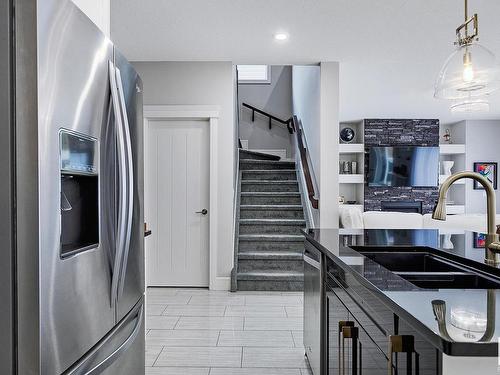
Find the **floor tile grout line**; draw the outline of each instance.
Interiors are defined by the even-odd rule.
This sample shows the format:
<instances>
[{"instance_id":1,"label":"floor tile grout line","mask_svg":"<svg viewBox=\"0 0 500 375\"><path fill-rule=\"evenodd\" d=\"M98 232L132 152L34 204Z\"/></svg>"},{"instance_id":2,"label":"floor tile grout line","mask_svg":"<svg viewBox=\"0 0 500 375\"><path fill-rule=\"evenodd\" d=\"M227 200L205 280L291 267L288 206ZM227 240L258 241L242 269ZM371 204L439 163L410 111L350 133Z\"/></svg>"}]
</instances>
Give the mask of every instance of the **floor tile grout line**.
<instances>
[{"instance_id":1,"label":"floor tile grout line","mask_svg":"<svg viewBox=\"0 0 500 375\"><path fill-rule=\"evenodd\" d=\"M165 305L165 307L160 315L163 316L164 316L164 314L166 311L169 305L167 305L169 304Z\"/></svg>"},{"instance_id":2,"label":"floor tile grout line","mask_svg":"<svg viewBox=\"0 0 500 375\"><path fill-rule=\"evenodd\" d=\"M219 339L220 341L221 331L223 330L219 330L216 344L216 345L214 346L219 347Z\"/></svg>"},{"instance_id":3,"label":"floor tile grout line","mask_svg":"<svg viewBox=\"0 0 500 375\"><path fill-rule=\"evenodd\" d=\"M151 367L154 367L158 360L165 347L163 345L162 348L156 357L156 358L153 363Z\"/></svg>"},{"instance_id":4,"label":"floor tile grout line","mask_svg":"<svg viewBox=\"0 0 500 375\"><path fill-rule=\"evenodd\" d=\"M294 348L297 347L296 344L294 334L293 336L293 332L294 331L290 330L290 333L292 337L293 345L294 343Z\"/></svg>"},{"instance_id":5,"label":"floor tile grout line","mask_svg":"<svg viewBox=\"0 0 500 375\"><path fill-rule=\"evenodd\" d=\"M174 330L178 327L177 326L179 323L182 316L179 316L175 324L174 323L174 327L171 329Z\"/></svg>"}]
</instances>

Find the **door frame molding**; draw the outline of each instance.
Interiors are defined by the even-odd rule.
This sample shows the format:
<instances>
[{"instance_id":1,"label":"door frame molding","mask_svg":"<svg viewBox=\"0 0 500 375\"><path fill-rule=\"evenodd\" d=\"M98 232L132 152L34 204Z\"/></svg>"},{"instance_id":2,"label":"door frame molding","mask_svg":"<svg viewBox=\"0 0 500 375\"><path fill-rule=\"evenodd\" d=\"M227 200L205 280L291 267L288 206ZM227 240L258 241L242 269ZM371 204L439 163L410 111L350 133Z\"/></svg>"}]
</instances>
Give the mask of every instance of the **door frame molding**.
<instances>
[{"instance_id":1,"label":"door frame molding","mask_svg":"<svg viewBox=\"0 0 500 375\"><path fill-rule=\"evenodd\" d=\"M228 277L217 277L217 259L218 239L217 235L218 221L218 201L217 196L219 176L217 162L218 138L217 134L218 130L218 122L220 110L220 106L208 105L144 105L144 130L145 134L144 139L146 141L150 121L167 120L204 120L208 121L209 127L209 163L210 167L209 176L209 205L210 209L209 218L209 289L214 290L227 290Z\"/></svg>"}]
</instances>

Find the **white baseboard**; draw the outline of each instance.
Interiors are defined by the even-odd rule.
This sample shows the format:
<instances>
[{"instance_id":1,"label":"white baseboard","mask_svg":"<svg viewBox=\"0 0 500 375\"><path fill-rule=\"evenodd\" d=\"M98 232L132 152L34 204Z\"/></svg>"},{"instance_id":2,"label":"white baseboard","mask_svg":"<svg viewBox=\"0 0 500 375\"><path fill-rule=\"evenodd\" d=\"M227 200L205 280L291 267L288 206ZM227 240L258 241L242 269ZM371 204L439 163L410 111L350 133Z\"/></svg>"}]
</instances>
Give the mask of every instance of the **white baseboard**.
<instances>
[{"instance_id":1,"label":"white baseboard","mask_svg":"<svg viewBox=\"0 0 500 375\"><path fill-rule=\"evenodd\" d=\"M231 278L229 277L216 277L216 278L213 283L210 287L209 289L211 290L218 291L229 291L231 286Z\"/></svg>"}]
</instances>

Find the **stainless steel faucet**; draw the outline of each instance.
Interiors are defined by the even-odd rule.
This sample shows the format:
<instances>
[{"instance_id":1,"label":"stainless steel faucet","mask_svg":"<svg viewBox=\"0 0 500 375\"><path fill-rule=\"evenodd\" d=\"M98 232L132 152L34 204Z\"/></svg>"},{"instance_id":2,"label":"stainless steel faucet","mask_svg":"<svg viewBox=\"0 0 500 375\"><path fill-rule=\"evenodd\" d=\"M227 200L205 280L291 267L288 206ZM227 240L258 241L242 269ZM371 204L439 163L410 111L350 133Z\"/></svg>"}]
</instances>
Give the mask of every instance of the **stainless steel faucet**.
<instances>
[{"instance_id":1,"label":"stainless steel faucet","mask_svg":"<svg viewBox=\"0 0 500 375\"><path fill-rule=\"evenodd\" d=\"M496 204L495 193L492 185L486 178L479 174L473 172L465 171L456 173L446 179L444 183L441 186L439 192L439 198L432 215L433 219L445 221L446 219L446 195L451 185L459 179L468 178L475 180L483 186L486 192L487 198L487 235L485 245L485 263L496 265L500 264L500 237L496 232L496 227L495 223L496 217Z\"/></svg>"}]
</instances>

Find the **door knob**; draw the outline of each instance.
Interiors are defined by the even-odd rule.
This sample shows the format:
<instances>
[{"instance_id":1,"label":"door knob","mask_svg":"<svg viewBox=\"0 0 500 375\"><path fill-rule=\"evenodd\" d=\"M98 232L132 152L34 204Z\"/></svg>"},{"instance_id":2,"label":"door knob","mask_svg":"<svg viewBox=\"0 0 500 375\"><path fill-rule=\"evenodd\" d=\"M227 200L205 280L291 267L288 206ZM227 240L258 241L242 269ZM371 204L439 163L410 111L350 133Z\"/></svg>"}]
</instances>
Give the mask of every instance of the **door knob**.
<instances>
[{"instance_id":1,"label":"door knob","mask_svg":"<svg viewBox=\"0 0 500 375\"><path fill-rule=\"evenodd\" d=\"M200 211L194 212L198 214L206 215L208 214L208 210L207 209L203 209Z\"/></svg>"}]
</instances>

